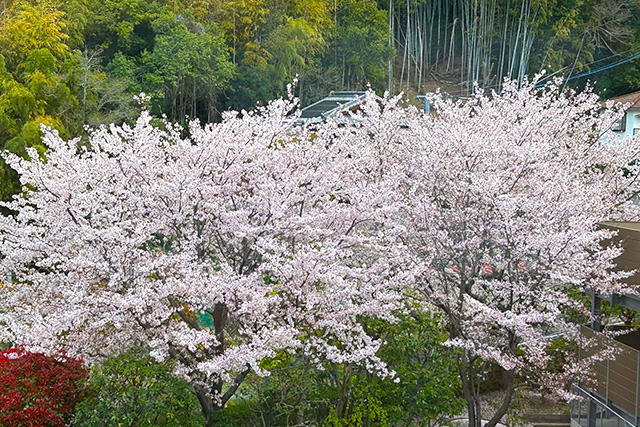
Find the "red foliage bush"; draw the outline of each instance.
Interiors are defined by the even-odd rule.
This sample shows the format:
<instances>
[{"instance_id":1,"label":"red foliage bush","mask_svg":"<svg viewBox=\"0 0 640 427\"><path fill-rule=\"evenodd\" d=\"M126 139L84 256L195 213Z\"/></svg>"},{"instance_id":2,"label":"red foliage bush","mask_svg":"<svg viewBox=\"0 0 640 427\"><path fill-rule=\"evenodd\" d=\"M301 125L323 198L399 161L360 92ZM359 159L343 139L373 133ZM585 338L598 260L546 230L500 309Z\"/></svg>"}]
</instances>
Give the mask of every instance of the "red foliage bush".
<instances>
[{"instance_id":1,"label":"red foliage bush","mask_svg":"<svg viewBox=\"0 0 640 427\"><path fill-rule=\"evenodd\" d=\"M50 357L40 353L27 352L23 347L18 347L0 352L0 427L62 427L70 420L74 413L75 404L79 400L81 392L78 386L79 380L86 378L88 374L82 360L71 358L64 351Z\"/></svg>"}]
</instances>

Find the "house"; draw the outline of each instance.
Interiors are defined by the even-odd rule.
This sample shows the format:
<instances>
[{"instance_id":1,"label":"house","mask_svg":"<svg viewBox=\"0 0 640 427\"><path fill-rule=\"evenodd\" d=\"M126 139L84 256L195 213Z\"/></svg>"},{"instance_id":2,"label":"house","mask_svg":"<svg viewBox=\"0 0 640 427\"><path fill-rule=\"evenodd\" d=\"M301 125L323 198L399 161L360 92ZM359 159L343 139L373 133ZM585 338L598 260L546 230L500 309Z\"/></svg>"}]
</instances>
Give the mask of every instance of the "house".
<instances>
[{"instance_id":1,"label":"house","mask_svg":"<svg viewBox=\"0 0 640 427\"><path fill-rule=\"evenodd\" d=\"M635 135L640 132L640 91L634 92L612 98L613 101L625 104L629 104L628 108L625 112L624 116L620 118L612 130L621 137Z\"/></svg>"}]
</instances>

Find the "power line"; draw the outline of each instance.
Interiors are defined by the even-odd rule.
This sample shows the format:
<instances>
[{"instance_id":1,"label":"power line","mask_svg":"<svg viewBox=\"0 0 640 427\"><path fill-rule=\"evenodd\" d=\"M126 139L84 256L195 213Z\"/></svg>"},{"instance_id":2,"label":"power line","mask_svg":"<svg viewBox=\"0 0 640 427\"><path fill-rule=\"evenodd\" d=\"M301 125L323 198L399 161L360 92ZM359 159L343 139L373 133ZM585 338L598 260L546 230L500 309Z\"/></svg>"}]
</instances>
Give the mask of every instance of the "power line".
<instances>
[{"instance_id":1,"label":"power line","mask_svg":"<svg viewBox=\"0 0 640 427\"><path fill-rule=\"evenodd\" d=\"M584 65L585 67L593 65L600 62L604 61L627 54L633 50L631 49L627 49L627 50L593 61ZM543 81L548 80L557 74L568 68L568 66L566 66L559 69L552 73L548 74L547 74L540 80Z\"/></svg>"},{"instance_id":2,"label":"power line","mask_svg":"<svg viewBox=\"0 0 640 427\"><path fill-rule=\"evenodd\" d=\"M606 70L636 59L640 57L640 51L628 57L624 58L612 63L595 69L588 72L586 72L573 76L571 76L565 79L567 81L587 76L602 71Z\"/></svg>"},{"instance_id":3,"label":"power line","mask_svg":"<svg viewBox=\"0 0 640 427\"><path fill-rule=\"evenodd\" d=\"M605 61L631 52L631 49L605 57L591 62L584 65L586 67L593 65L599 62ZM565 66L549 74L545 74L540 80L541 83L550 79L554 76L560 73L568 68L568 66Z\"/></svg>"},{"instance_id":4,"label":"power line","mask_svg":"<svg viewBox=\"0 0 640 427\"><path fill-rule=\"evenodd\" d=\"M573 76L570 76L561 80L564 82L580 78L613 68L615 67L634 60L640 58L640 51L612 63L596 68L596 69ZM470 97L475 95L473 94L466 94L462 95L448 95L451 97ZM539 83L534 87L537 88L544 87L547 83ZM595 61L591 64L598 62L600 61ZM499 94L502 92L496 92Z\"/></svg>"}]
</instances>

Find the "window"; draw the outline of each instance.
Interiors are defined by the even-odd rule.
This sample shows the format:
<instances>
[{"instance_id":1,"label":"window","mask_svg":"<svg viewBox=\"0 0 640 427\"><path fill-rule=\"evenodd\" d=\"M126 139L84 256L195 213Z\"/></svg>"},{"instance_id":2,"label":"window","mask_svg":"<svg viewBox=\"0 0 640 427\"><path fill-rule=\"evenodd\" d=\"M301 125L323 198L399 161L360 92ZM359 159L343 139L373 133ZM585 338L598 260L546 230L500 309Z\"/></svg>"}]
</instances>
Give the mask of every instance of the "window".
<instances>
[{"instance_id":1,"label":"window","mask_svg":"<svg viewBox=\"0 0 640 427\"><path fill-rule=\"evenodd\" d=\"M626 125L626 114L625 114L617 120L614 125L612 129L614 131L622 132L625 131Z\"/></svg>"}]
</instances>

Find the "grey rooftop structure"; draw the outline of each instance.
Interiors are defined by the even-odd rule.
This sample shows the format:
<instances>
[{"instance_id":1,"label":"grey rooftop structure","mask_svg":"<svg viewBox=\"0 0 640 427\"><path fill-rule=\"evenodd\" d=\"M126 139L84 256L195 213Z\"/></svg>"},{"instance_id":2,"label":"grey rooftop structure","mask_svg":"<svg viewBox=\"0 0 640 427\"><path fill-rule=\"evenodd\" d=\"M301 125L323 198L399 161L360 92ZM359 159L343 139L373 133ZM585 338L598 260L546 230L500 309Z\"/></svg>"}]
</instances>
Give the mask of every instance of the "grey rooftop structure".
<instances>
[{"instance_id":1,"label":"grey rooftop structure","mask_svg":"<svg viewBox=\"0 0 640 427\"><path fill-rule=\"evenodd\" d=\"M301 124L318 123L326 121L327 119L337 117L339 113L347 111L355 111L362 104L366 101L366 92L362 91L331 91L328 96L302 109L300 117L296 121L297 124ZM382 99L376 96L376 99Z\"/></svg>"}]
</instances>

